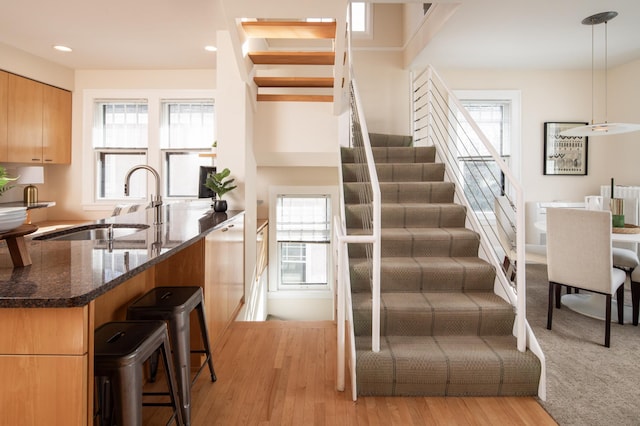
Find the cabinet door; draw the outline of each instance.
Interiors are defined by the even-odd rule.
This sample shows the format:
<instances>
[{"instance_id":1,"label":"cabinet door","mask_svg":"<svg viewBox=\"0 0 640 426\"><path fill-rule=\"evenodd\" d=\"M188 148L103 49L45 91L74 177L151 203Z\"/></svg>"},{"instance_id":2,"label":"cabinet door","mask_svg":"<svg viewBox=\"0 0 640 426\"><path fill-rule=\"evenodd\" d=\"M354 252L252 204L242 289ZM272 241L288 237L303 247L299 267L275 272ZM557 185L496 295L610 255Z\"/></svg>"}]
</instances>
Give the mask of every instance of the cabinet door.
<instances>
[{"instance_id":1,"label":"cabinet door","mask_svg":"<svg viewBox=\"0 0 640 426\"><path fill-rule=\"evenodd\" d=\"M8 73L0 70L0 162L8 160L7 128L8 110L7 106L8 92Z\"/></svg>"},{"instance_id":2,"label":"cabinet door","mask_svg":"<svg viewBox=\"0 0 640 426\"><path fill-rule=\"evenodd\" d=\"M8 75L8 161L12 162L35 163L43 163L42 141L43 85L35 81L11 74Z\"/></svg>"},{"instance_id":3,"label":"cabinet door","mask_svg":"<svg viewBox=\"0 0 640 426\"><path fill-rule=\"evenodd\" d=\"M71 164L71 92L50 86L44 85L43 102L43 138L42 142L44 163L56 164Z\"/></svg>"},{"instance_id":4,"label":"cabinet door","mask_svg":"<svg viewBox=\"0 0 640 426\"><path fill-rule=\"evenodd\" d=\"M205 305L211 344L215 346L216 342L230 322L234 320L233 315L240 305L244 294L244 213L225 223L223 227L208 234L205 239Z\"/></svg>"}]
</instances>

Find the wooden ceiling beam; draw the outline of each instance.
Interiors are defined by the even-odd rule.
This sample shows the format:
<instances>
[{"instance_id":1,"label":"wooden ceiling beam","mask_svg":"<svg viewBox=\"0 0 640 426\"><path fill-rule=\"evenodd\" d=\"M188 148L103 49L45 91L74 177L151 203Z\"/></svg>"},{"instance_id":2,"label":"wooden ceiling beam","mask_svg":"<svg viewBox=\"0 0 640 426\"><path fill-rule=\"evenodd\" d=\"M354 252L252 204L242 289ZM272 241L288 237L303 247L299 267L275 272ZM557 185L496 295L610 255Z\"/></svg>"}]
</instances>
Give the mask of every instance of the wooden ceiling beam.
<instances>
[{"instance_id":1,"label":"wooden ceiling beam","mask_svg":"<svg viewBox=\"0 0 640 426\"><path fill-rule=\"evenodd\" d=\"M249 55L254 64L305 65L334 65L335 61L335 56L334 52L297 52L275 51L262 51L260 52L250 52Z\"/></svg>"},{"instance_id":2,"label":"wooden ceiling beam","mask_svg":"<svg viewBox=\"0 0 640 426\"><path fill-rule=\"evenodd\" d=\"M333 39L336 35L336 21L330 22L283 21L247 21L241 23L245 32L249 37L256 38L276 38L309 39Z\"/></svg>"},{"instance_id":3,"label":"wooden ceiling beam","mask_svg":"<svg viewBox=\"0 0 640 426\"><path fill-rule=\"evenodd\" d=\"M295 87L318 88L332 88L334 84L334 79L331 77L254 77L254 81L258 87Z\"/></svg>"}]
</instances>

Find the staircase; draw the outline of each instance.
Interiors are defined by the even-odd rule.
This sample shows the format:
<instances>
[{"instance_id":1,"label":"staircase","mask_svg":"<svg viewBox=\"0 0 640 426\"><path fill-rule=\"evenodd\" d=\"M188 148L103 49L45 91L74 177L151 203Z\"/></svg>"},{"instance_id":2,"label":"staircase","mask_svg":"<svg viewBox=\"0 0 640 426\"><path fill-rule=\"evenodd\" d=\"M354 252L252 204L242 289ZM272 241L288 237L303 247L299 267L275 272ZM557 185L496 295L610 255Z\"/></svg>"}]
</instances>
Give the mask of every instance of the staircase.
<instances>
[{"instance_id":1,"label":"staircase","mask_svg":"<svg viewBox=\"0 0 640 426\"><path fill-rule=\"evenodd\" d=\"M413 147L411 137L370 134L382 198L381 334L380 353L373 352L371 342L371 263L367 258L365 244L349 246L349 257L355 337L358 394L364 396L494 396L537 395L541 368L540 360L530 351L518 352L513 331L515 315L513 306L494 293L495 268L478 256L479 235L465 227L466 207L454 203L454 183L444 182L445 165L435 162L436 147ZM370 204L359 205L359 192L367 190L366 184L357 182L356 176L365 165L355 164L353 148L341 148L347 234L362 234Z\"/></svg>"},{"instance_id":2,"label":"staircase","mask_svg":"<svg viewBox=\"0 0 640 426\"><path fill-rule=\"evenodd\" d=\"M250 50L248 56L256 68L256 75L253 79L258 88L257 101L266 101L333 102L334 75L333 68L336 57L335 47L336 29L336 22L308 22L304 20L255 20L240 23L246 38L254 41L258 40L262 43L252 44L264 46L264 50Z\"/></svg>"}]
</instances>

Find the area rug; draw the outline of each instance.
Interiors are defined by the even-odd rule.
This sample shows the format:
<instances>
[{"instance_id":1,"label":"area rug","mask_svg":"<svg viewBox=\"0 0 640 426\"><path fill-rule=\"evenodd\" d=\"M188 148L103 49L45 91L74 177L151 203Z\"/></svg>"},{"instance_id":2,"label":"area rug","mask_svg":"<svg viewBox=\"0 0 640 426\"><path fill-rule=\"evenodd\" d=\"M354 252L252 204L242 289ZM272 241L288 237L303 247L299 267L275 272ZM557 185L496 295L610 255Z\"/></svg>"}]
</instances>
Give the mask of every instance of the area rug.
<instances>
[{"instance_id":1,"label":"area rug","mask_svg":"<svg viewBox=\"0 0 640 426\"><path fill-rule=\"evenodd\" d=\"M619 325L615 318L611 328L611 348L604 347L604 322L581 315L565 307L554 310L552 330L546 330L548 290L546 266L529 264L527 268L527 318L545 354L547 377L547 399L539 402L560 425L611 425L640 425L640 328L629 324ZM631 296L627 282L625 296L626 304L631 304Z\"/></svg>"}]
</instances>

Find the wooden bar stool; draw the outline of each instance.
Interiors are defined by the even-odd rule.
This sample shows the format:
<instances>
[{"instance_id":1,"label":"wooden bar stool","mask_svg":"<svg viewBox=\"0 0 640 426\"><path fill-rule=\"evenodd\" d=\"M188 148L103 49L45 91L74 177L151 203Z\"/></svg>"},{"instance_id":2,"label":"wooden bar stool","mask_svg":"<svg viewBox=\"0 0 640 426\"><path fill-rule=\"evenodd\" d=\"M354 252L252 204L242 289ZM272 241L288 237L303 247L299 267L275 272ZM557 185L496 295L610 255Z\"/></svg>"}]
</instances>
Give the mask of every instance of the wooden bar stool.
<instances>
[{"instance_id":1,"label":"wooden bar stool","mask_svg":"<svg viewBox=\"0 0 640 426\"><path fill-rule=\"evenodd\" d=\"M142 426L142 406L173 406L173 413L167 424L175 421L180 426L184 425L174 373L172 368L173 362L166 323L162 321L126 321L105 323L94 331L94 374L97 379L98 413L101 426L110 425L114 422L119 426ZM144 362L159 351L162 355L163 363L167 378L168 392L143 392L143 376ZM171 403L157 402L143 402L143 395L168 395Z\"/></svg>"},{"instance_id":2,"label":"wooden bar stool","mask_svg":"<svg viewBox=\"0 0 640 426\"><path fill-rule=\"evenodd\" d=\"M151 290L132 303L127 309L127 318L133 320L147 320L151 319L167 321L171 345L174 355L174 362L183 417L186 425L190 425L191 397L190 389L204 367L208 365L212 383L216 380L211 353L203 302L203 293L201 288L196 286L157 287ZM192 351L190 343L190 315L194 308L197 312L204 349ZM199 367L193 379L191 379L191 353L205 354L205 360ZM154 376L155 364L152 363L152 380Z\"/></svg>"}]
</instances>

